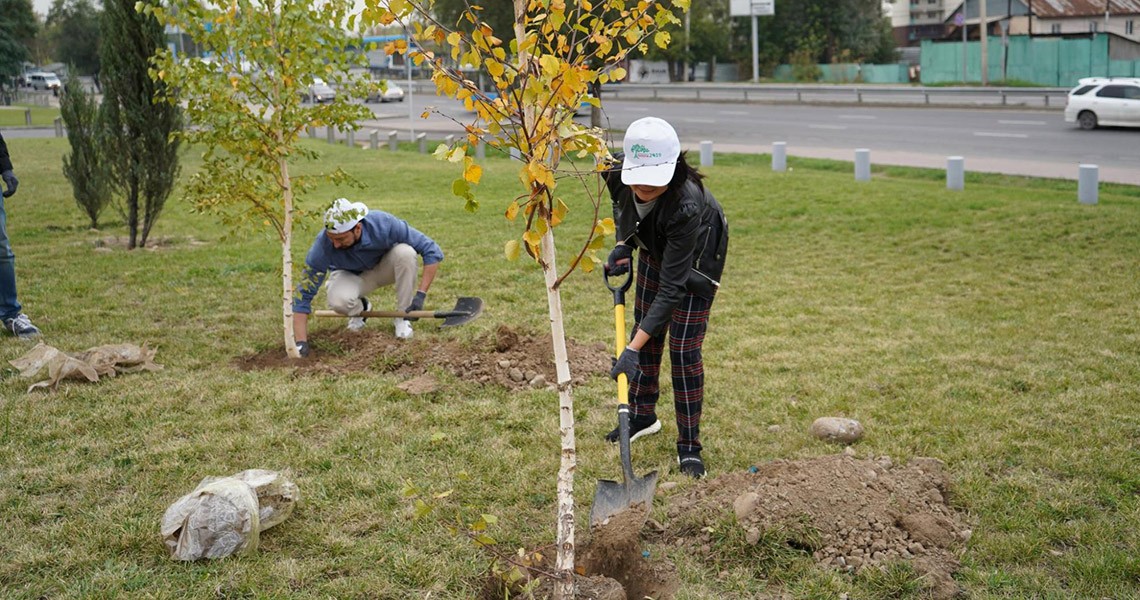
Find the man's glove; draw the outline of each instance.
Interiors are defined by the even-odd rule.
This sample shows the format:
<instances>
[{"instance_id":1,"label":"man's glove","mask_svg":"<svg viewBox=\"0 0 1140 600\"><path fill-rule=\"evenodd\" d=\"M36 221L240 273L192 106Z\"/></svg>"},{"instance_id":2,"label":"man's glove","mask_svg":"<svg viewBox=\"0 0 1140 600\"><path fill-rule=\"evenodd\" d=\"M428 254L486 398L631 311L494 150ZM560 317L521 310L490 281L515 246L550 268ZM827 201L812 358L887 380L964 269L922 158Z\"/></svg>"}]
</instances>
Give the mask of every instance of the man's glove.
<instances>
[{"instance_id":1,"label":"man's glove","mask_svg":"<svg viewBox=\"0 0 1140 600\"><path fill-rule=\"evenodd\" d=\"M611 379L617 380L619 374L624 373L627 377L627 381L632 381L636 375L640 374L639 361L639 355L638 351L627 347L616 360L610 374Z\"/></svg>"},{"instance_id":2,"label":"man's glove","mask_svg":"<svg viewBox=\"0 0 1140 600\"><path fill-rule=\"evenodd\" d=\"M307 358L310 353L310 349L309 345L307 341L296 341L296 347L299 353L302 358Z\"/></svg>"},{"instance_id":3,"label":"man's glove","mask_svg":"<svg viewBox=\"0 0 1140 600\"><path fill-rule=\"evenodd\" d=\"M15 194L19 182L12 170L7 170L0 173L0 178L2 178L7 190L3 192L3 197L9 197Z\"/></svg>"},{"instance_id":4,"label":"man's glove","mask_svg":"<svg viewBox=\"0 0 1140 600\"><path fill-rule=\"evenodd\" d=\"M426 297L426 291L417 291L410 305L406 308L404 312L409 312L422 310L423 308ZM409 317L405 319L410 322L418 321L418 318Z\"/></svg>"},{"instance_id":5,"label":"man's glove","mask_svg":"<svg viewBox=\"0 0 1140 600\"><path fill-rule=\"evenodd\" d=\"M609 255L605 267L606 274L610 276L616 276L625 274L629 270L633 249L632 245L622 244L617 244ZM620 263L618 261L625 261Z\"/></svg>"}]
</instances>

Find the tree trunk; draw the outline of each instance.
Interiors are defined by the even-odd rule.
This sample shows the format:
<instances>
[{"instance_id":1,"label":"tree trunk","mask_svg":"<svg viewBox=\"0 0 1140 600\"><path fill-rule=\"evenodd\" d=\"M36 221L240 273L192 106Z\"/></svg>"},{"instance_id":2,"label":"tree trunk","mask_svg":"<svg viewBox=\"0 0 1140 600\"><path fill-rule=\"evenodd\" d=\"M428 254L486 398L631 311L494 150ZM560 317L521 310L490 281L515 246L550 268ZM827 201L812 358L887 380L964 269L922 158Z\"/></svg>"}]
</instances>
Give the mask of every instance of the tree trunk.
<instances>
[{"instance_id":1,"label":"tree trunk","mask_svg":"<svg viewBox=\"0 0 1140 600\"><path fill-rule=\"evenodd\" d=\"M554 249L553 227L548 227L542 239L542 257L548 296L548 311L552 336L559 398L559 421L561 444L561 460L557 483L558 510L557 527L557 541L558 547L556 567L560 577L555 589L557 598L567 599L574 598L576 593L573 579L575 540L575 510L573 492L574 475L576 468L575 426L568 356L566 346L560 291L554 286L557 279L556 257Z\"/></svg>"},{"instance_id":2,"label":"tree trunk","mask_svg":"<svg viewBox=\"0 0 1140 600\"><path fill-rule=\"evenodd\" d=\"M129 244L127 249L133 249L137 247L138 229L138 206L139 196L138 183L136 178L132 178L130 182L127 194L128 214Z\"/></svg>"},{"instance_id":3,"label":"tree trunk","mask_svg":"<svg viewBox=\"0 0 1140 600\"><path fill-rule=\"evenodd\" d=\"M293 323L292 298L293 293L291 243L293 216L293 192L287 164L284 158L278 159L283 190L284 212L282 231L282 252L283 270L282 274L283 296L283 322L284 340L287 356L293 359L302 358L296 346L295 335Z\"/></svg>"}]
</instances>

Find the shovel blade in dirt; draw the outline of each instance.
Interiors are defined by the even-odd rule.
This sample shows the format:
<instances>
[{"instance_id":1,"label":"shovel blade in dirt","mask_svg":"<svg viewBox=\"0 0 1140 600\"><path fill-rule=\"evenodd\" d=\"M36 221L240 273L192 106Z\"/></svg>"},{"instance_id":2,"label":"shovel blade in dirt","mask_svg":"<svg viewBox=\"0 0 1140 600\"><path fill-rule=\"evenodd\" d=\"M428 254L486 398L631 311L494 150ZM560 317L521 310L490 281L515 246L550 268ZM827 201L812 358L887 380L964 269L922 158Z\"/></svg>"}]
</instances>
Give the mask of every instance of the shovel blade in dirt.
<instances>
[{"instance_id":1,"label":"shovel blade in dirt","mask_svg":"<svg viewBox=\"0 0 1140 600\"><path fill-rule=\"evenodd\" d=\"M483 310L483 301L477 297L460 297L457 301L455 307L450 310L436 311L425 310L404 312L400 311L364 311L355 316L370 318L427 318L442 319L441 327L449 327L463 325L479 317ZM313 316L322 317L336 317L345 318L350 316L330 310L313 311Z\"/></svg>"},{"instance_id":2,"label":"shovel blade in dirt","mask_svg":"<svg viewBox=\"0 0 1140 600\"><path fill-rule=\"evenodd\" d=\"M619 425L619 441L623 475L623 483L607 480L598 480L595 497L590 516L590 528L603 524L608 520L638 506L644 507L638 516L643 524L651 509L657 480L657 472L653 471L643 477L636 477L632 468L630 452L629 411L628 404L620 404L618 409Z\"/></svg>"}]
</instances>

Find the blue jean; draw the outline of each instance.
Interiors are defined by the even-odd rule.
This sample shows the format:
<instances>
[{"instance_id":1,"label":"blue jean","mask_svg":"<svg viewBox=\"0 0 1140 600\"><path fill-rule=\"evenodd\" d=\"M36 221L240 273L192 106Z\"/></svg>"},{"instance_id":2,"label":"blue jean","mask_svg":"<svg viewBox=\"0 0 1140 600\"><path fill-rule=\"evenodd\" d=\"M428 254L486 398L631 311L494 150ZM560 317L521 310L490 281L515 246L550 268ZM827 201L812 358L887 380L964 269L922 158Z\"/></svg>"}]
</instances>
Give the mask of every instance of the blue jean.
<instances>
[{"instance_id":1,"label":"blue jean","mask_svg":"<svg viewBox=\"0 0 1140 600\"><path fill-rule=\"evenodd\" d=\"M9 319L18 316L21 312L22 308L17 299L15 268L15 256L12 250L6 228L6 215L3 198L0 196L0 319Z\"/></svg>"}]
</instances>

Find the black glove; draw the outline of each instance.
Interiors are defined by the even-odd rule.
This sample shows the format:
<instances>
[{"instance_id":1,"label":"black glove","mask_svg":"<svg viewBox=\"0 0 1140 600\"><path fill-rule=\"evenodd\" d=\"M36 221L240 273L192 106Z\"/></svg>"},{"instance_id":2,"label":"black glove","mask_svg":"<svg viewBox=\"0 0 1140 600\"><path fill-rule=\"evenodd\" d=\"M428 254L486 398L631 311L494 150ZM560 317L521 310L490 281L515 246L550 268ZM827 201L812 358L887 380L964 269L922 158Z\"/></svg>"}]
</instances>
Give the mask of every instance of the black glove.
<instances>
[{"instance_id":1,"label":"black glove","mask_svg":"<svg viewBox=\"0 0 1140 600\"><path fill-rule=\"evenodd\" d=\"M404 312L409 312L422 310L423 308L426 297L426 291L417 291L410 305L406 308ZM405 319L410 322L418 321L418 318L409 317Z\"/></svg>"},{"instance_id":2,"label":"black glove","mask_svg":"<svg viewBox=\"0 0 1140 600\"><path fill-rule=\"evenodd\" d=\"M3 192L3 197L9 197L15 194L19 182L12 170L8 170L0 173L0 178L2 178L7 190Z\"/></svg>"},{"instance_id":3,"label":"black glove","mask_svg":"<svg viewBox=\"0 0 1140 600\"><path fill-rule=\"evenodd\" d=\"M309 345L307 341L296 341L296 347L299 353L302 358L307 358L310 353L310 349Z\"/></svg>"},{"instance_id":4,"label":"black glove","mask_svg":"<svg viewBox=\"0 0 1140 600\"><path fill-rule=\"evenodd\" d=\"M606 274L612 276L624 275L629 269L633 251L633 246L625 244L617 244L609 255L605 267ZM618 263L623 260L627 261L620 264Z\"/></svg>"},{"instance_id":5,"label":"black glove","mask_svg":"<svg viewBox=\"0 0 1140 600\"><path fill-rule=\"evenodd\" d=\"M639 361L639 355L638 351L627 347L616 360L610 374L611 379L617 380L619 374L624 373L627 377L627 381L632 381L635 376L640 374Z\"/></svg>"}]
</instances>

